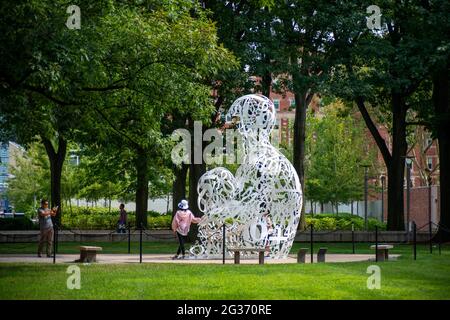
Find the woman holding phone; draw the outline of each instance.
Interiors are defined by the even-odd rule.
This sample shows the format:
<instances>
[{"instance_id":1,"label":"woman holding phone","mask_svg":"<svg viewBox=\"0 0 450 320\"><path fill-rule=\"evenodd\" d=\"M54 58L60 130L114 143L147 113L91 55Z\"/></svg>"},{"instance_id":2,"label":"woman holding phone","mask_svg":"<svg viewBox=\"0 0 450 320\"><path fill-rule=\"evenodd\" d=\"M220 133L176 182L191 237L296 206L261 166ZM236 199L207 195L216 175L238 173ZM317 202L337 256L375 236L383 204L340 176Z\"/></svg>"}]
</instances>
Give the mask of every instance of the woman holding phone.
<instances>
[{"instance_id":1,"label":"woman holding phone","mask_svg":"<svg viewBox=\"0 0 450 320\"><path fill-rule=\"evenodd\" d=\"M46 249L47 257L51 257L53 238L53 223L51 217L56 216L59 206L52 208L54 209L49 209L49 204L47 199L41 200L41 205L38 210L38 214L40 229L40 236L38 248L38 257L42 257L42 251L45 244L47 245Z\"/></svg>"}]
</instances>

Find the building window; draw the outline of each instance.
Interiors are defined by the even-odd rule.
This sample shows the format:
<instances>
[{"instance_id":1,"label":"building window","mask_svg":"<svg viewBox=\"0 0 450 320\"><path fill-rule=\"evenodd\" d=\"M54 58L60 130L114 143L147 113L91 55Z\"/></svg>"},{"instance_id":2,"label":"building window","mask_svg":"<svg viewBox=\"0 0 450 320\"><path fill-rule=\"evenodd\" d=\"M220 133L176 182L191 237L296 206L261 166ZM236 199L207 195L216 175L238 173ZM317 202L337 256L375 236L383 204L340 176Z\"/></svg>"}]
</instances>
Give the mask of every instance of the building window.
<instances>
[{"instance_id":1,"label":"building window","mask_svg":"<svg viewBox=\"0 0 450 320\"><path fill-rule=\"evenodd\" d=\"M433 161L432 157L427 157L427 168L430 170L434 169L433 168Z\"/></svg>"},{"instance_id":2,"label":"building window","mask_svg":"<svg viewBox=\"0 0 450 320\"><path fill-rule=\"evenodd\" d=\"M279 110L280 106L280 101L278 99L274 99L273 102L276 110Z\"/></svg>"},{"instance_id":3,"label":"building window","mask_svg":"<svg viewBox=\"0 0 450 320\"><path fill-rule=\"evenodd\" d=\"M433 142L433 139L429 137L425 139L424 147L425 149L431 146Z\"/></svg>"},{"instance_id":4,"label":"building window","mask_svg":"<svg viewBox=\"0 0 450 320\"><path fill-rule=\"evenodd\" d=\"M295 107L296 103L295 105L295 99L293 98L291 98L289 99L290 103L290 107Z\"/></svg>"},{"instance_id":5,"label":"building window","mask_svg":"<svg viewBox=\"0 0 450 320\"><path fill-rule=\"evenodd\" d=\"M75 155L71 155L69 159L69 163L72 165L77 166L79 165L79 157Z\"/></svg>"}]
</instances>

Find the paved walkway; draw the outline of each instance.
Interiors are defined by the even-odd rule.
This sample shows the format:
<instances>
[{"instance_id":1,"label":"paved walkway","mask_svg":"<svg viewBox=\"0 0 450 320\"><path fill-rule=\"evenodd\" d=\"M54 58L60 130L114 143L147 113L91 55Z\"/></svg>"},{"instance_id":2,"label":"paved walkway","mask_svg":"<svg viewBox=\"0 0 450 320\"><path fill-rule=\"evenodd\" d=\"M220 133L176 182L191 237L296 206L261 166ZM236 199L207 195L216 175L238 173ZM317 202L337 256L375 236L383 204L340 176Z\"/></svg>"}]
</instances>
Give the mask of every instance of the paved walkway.
<instances>
[{"instance_id":1,"label":"paved walkway","mask_svg":"<svg viewBox=\"0 0 450 320\"><path fill-rule=\"evenodd\" d=\"M222 259L216 259L212 260L187 258L183 260L172 260L170 254L143 254L143 263L175 263L198 264L206 263L215 264L222 264ZM4 254L0 256L0 263L53 263L53 258L48 258L44 257L40 258L35 255L27 254ZM139 255L133 254L97 254L97 262L101 264L139 263ZM364 254L326 254L326 262L343 262L374 261L374 255ZM80 256L76 254L56 254L56 263L73 263ZM274 259L266 258L265 264L276 264L297 263L296 257L292 255L285 259ZM258 264L258 258L249 259L241 257L241 264ZM226 258L226 264L233 264L234 260L231 258ZM391 254L389 258L393 260L400 256ZM310 255L306 256L306 263L310 263ZM314 256L314 262L316 262L316 256Z\"/></svg>"}]
</instances>

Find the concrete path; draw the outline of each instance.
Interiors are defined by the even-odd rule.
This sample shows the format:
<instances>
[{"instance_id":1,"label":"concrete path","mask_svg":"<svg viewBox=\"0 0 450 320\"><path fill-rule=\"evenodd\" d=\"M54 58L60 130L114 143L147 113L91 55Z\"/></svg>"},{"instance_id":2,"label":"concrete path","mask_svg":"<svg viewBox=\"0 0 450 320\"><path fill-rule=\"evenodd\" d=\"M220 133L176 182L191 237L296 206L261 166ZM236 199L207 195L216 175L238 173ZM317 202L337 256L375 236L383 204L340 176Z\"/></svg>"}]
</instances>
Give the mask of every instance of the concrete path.
<instances>
[{"instance_id":1,"label":"concrete path","mask_svg":"<svg viewBox=\"0 0 450 320\"><path fill-rule=\"evenodd\" d=\"M211 260L187 258L183 260L171 260L172 255L166 254L144 254L142 257L144 263L162 263L207 264L222 264L222 259L217 259ZM27 254L4 254L0 256L0 263L53 263L53 258L42 257L40 258L35 255ZM139 255L133 254L97 254L97 263L105 264L139 263ZM347 262L370 261L374 261L374 255L364 254L326 254L326 262ZM76 254L56 254L56 263L73 263L80 256ZM296 256L292 255L285 259L274 259L266 258L265 264L276 264L297 263ZM249 259L241 257L241 264L258 264L258 258ZM226 264L233 264L235 261L231 258L226 258ZM400 255L395 255L391 254L389 259L393 260L397 259ZM310 255L306 255L306 263L310 263ZM316 262L316 256L314 256L314 262Z\"/></svg>"}]
</instances>

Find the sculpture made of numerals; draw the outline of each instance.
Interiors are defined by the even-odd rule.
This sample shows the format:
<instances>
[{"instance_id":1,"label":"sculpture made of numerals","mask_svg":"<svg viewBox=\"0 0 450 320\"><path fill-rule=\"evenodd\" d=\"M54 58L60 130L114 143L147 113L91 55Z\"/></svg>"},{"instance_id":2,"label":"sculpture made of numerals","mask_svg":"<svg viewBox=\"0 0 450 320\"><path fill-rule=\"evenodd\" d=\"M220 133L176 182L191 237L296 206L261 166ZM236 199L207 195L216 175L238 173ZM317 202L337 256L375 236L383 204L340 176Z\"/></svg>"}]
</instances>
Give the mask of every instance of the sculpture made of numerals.
<instances>
[{"instance_id":1,"label":"sculpture made of numerals","mask_svg":"<svg viewBox=\"0 0 450 320\"><path fill-rule=\"evenodd\" d=\"M235 176L226 168L218 167L206 172L200 179L198 183L198 205L200 209L207 217L199 226L199 243L191 248L191 253L199 257L210 258L221 257L223 248L222 225L226 225L226 247L253 248L269 248L271 258L286 258L294 240L301 213L302 201L302 195L301 186L295 169L285 156L269 143L271 132L276 122L276 113L273 103L264 96L251 94L239 98L232 105L226 116L227 122L236 121L238 131L242 138L243 150L243 158L241 166L237 170Z\"/></svg>"}]
</instances>

